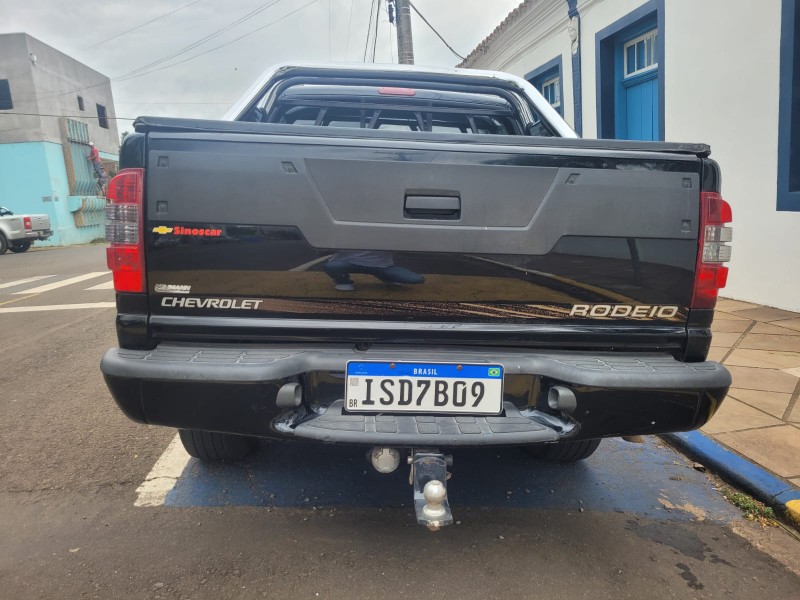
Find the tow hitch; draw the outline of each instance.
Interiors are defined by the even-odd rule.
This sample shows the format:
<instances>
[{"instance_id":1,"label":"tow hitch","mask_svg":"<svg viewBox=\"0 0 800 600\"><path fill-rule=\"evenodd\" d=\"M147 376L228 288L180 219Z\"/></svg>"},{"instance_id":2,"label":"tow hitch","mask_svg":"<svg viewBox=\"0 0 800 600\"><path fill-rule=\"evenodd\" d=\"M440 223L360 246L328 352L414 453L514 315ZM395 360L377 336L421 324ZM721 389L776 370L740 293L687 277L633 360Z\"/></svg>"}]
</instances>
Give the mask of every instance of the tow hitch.
<instances>
[{"instance_id":1,"label":"tow hitch","mask_svg":"<svg viewBox=\"0 0 800 600\"><path fill-rule=\"evenodd\" d=\"M447 481L450 476L446 468L452 465L452 456L443 454L434 449L412 450L408 460L410 467L409 481L412 485L417 522L428 527L432 531L436 531L443 526L452 524L453 520L447 496ZM368 455L373 467L380 473L392 473L399 465L400 452L394 448L374 447Z\"/></svg>"},{"instance_id":2,"label":"tow hitch","mask_svg":"<svg viewBox=\"0 0 800 600\"><path fill-rule=\"evenodd\" d=\"M412 451L412 455L408 459L411 466L410 478L413 485L414 503L418 523L427 526L429 530L436 531L443 526L452 524L453 520L447 495L447 480L449 476L446 468L452 465L452 456L446 456L434 450L429 451Z\"/></svg>"}]
</instances>

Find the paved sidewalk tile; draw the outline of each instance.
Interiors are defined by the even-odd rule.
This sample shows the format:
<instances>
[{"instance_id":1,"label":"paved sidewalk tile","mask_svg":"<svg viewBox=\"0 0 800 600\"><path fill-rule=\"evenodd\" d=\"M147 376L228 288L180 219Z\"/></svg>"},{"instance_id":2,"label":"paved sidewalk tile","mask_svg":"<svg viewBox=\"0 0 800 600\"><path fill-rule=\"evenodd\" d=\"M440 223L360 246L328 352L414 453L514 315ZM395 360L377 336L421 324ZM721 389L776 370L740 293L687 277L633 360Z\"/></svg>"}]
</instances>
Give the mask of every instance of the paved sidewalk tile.
<instances>
[{"instance_id":1,"label":"paved sidewalk tile","mask_svg":"<svg viewBox=\"0 0 800 600\"><path fill-rule=\"evenodd\" d=\"M751 303L747 302L725 298L720 298L717 303L716 308L717 310L726 311L735 311L756 308L761 308L761 305Z\"/></svg>"},{"instance_id":2,"label":"paved sidewalk tile","mask_svg":"<svg viewBox=\"0 0 800 600\"><path fill-rule=\"evenodd\" d=\"M712 324L711 329L713 334L722 333L742 333L749 327L752 321L740 320L718 320L715 318ZM790 330L783 329L783 331L788 333Z\"/></svg>"},{"instance_id":3,"label":"paved sidewalk tile","mask_svg":"<svg viewBox=\"0 0 800 600\"><path fill-rule=\"evenodd\" d=\"M729 396L723 403L720 409L709 422L701 430L707 433L716 434L769 426L781 425L784 423L779 419L769 415Z\"/></svg>"},{"instance_id":4,"label":"paved sidewalk tile","mask_svg":"<svg viewBox=\"0 0 800 600\"><path fill-rule=\"evenodd\" d=\"M788 417L788 421L792 423L800 423L800 398L797 399L792 411Z\"/></svg>"},{"instance_id":5,"label":"paved sidewalk tile","mask_svg":"<svg viewBox=\"0 0 800 600\"><path fill-rule=\"evenodd\" d=\"M757 350L739 347L725 360L725 365L752 367L758 367L776 369L789 369L800 367L800 353L796 352L784 352L772 350Z\"/></svg>"},{"instance_id":6,"label":"paved sidewalk tile","mask_svg":"<svg viewBox=\"0 0 800 600\"><path fill-rule=\"evenodd\" d=\"M733 377L734 386L738 388L775 392L792 393L797 385L798 378L786 373L774 369L731 366L727 366Z\"/></svg>"},{"instance_id":7,"label":"paved sidewalk tile","mask_svg":"<svg viewBox=\"0 0 800 600\"><path fill-rule=\"evenodd\" d=\"M771 323L757 322L749 333L760 334L796 335L800 337L800 330L796 330L780 325L785 321L778 321Z\"/></svg>"},{"instance_id":8,"label":"paved sidewalk tile","mask_svg":"<svg viewBox=\"0 0 800 600\"><path fill-rule=\"evenodd\" d=\"M728 352L730 348L720 347L710 347L707 357L707 360L712 361L720 362Z\"/></svg>"},{"instance_id":9,"label":"paved sidewalk tile","mask_svg":"<svg viewBox=\"0 0 800 600\"><path fill-rule=\"evenodd\" d=\"M772 322L772 321L792 319L797 318L797 314L792 312L779 309L761 306L761 307L732 311L737 316L739 316L754 320Z\"/></svg>"},{"instance_id":10,"label":"paved sidewalk tile","mask_svg":"<svg viewBox=\"0 0 800 600\"><path fill-rule=\"evenodd\" d=\"M729 396L768 413L782 420L791 398L791 393L782 393L743 389L732 387L729 391Z\"/></svg>"},{"instance_id":11,"label":"paved sidewalk tile","mask_svg":"<svg viewBox=\"0 0 800 600\"><path fill-rule=\"evenodd\" d=\"M751 461L789 480L800 488L800 400L795 396L800 387L800 314L729 299L720 299L712 327L712 346L709 352L709 360L723 361L731 373L733 381L728 397L714 417L701 430L708 435L738 452Z\"/></svg>"},{"instance_id":12,"label":"paved sidewalk tile","mask_svg":"<svg viewBox=\"0 0 800 600\"><path fill-rule=\"evenodd\" d=\"M727 445L782 477L789 478L800 477L800 429L791 425L782 425L773 427L728 433L718 434L714 436Z\"/></svg>"},{"instance_id":13,"label":"paved sidewalk tile","mask_svg":"<svg viewBox=\"0 0 800 600\"><path fill-rule=\"evenodd\" d=\"M712 336L711 347L722 347L729 348L741 337L741 333L714 333Z\"/></svg>"},{"instance_id":14,"label":"paved sidewalk tile","mask_svg":"<svg viewBox=\"0 0 800 600\"><path fill-rule=\"evenodd\" d=\"M738 321L752 321L744 317L737 316L733 314L722 311L716 310L714 316L714 321L721 321L725 320Z\"/></svg>"},{"instance_id":15,"label":"paved sidewalk tile","mask_svg":"<svg viewBox=\"0 0 800 600\"><path fill-rule=\"evenodd\" d=\"M774 324L781 327L791 329L800 332L800 317L795 316L795 317L790 319L777 321Z\"/></svg>"},{"instance_id":16,"label":"paved sidewalk tile","mask_svg":"<svg viewBox=\"0 0 800 600\"><path fill-rule=\"evenodd\" d=\"M754 349L800 352L800 336L792 335L769 335L749 333L740 343L739 347L743 348ZM736 335L734 334L719 334L722 335Z\"/></svg>"}]
</instances>

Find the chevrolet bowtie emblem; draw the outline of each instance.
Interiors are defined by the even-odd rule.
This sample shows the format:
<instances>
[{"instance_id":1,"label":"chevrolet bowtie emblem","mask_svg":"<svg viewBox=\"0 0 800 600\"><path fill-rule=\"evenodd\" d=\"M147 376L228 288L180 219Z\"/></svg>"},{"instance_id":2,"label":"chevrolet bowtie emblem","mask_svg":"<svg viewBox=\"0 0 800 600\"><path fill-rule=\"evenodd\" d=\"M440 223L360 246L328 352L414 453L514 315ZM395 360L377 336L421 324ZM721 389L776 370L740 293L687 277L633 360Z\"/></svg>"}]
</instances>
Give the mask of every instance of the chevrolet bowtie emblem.
<instances>
[{"instance_id":1,"label":"chevrolet bowtie emblem","mask_svg":"<svg viewBox=\"0 0 800 600\"><path fill-rule=\"evenodd\" d=\"M166 234L171 233L173 232L173 228L164 226L158 226L153 228L153 233Z\"/></svg>"}]
</instances>

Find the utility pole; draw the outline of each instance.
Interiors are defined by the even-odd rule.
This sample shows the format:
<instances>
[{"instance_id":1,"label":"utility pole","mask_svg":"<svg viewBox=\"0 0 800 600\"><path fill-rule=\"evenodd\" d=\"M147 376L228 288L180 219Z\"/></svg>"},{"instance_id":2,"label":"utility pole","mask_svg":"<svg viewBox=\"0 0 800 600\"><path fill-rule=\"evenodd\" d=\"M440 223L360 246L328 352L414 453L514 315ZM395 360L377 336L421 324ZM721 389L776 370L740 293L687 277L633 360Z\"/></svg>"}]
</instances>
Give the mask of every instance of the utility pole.
<instances>
[{"instance_id":1,"label":"utility pole","mask_svg":"<svg viewBox=\"0 0 800 600\"><path fill-rule=\"evenodd\" d=\"M397 13L396 19L398 54L398 60L399 64L414 64L414 54L410 12L411 14L410 0L395 0L395 4Z\"/></svg>"}]
</instances>

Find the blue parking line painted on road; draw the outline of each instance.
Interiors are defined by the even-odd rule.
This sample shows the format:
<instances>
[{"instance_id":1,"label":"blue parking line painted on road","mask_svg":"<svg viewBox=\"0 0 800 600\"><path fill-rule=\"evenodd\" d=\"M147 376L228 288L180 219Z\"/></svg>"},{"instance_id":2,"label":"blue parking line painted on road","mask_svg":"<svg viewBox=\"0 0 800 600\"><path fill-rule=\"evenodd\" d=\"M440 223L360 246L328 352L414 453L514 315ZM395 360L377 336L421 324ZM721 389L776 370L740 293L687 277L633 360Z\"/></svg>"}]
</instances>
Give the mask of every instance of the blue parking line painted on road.
<instances>
[{"instance_id":1,"label":"blue parking line painted on road","mask_svg":"<svg viewBox=\"0 0 800 600\"><path fill-rule=\"evenodd\" d=\"M656 519L687 520L703 515L709 520L732 521L739 513L722 498L705 475L695 470L685 457L652 439L643 444L632 444L618 440L605 440L594 457L576 464L553 464L533 460L519 448L456 450L447 491L455 514L460 507L500 507L633 513ZM284 443L265 445L246 461L235 464L205 464L192 459L166 498L165 505L178 507L201 506L343 507L411 507L412 490L408 482L408 468L405 464L392 474L382 475L373 471L362 448Z\"/></svg>"}]
</instances>

